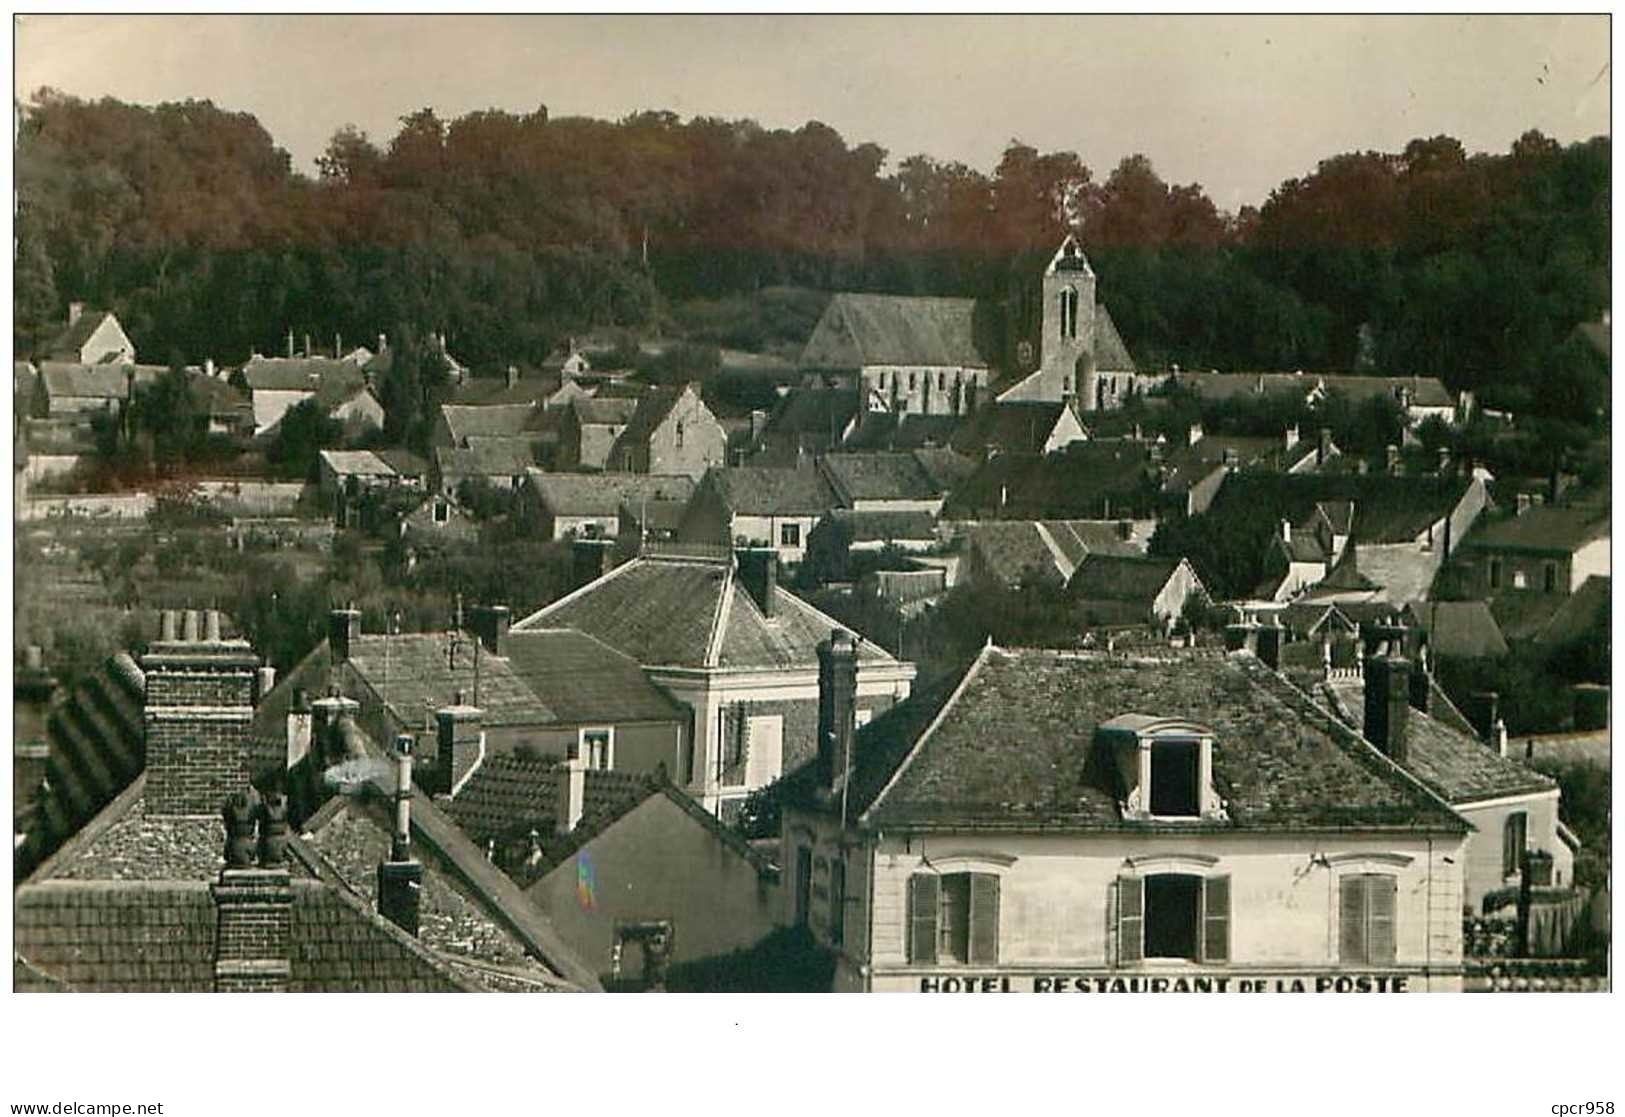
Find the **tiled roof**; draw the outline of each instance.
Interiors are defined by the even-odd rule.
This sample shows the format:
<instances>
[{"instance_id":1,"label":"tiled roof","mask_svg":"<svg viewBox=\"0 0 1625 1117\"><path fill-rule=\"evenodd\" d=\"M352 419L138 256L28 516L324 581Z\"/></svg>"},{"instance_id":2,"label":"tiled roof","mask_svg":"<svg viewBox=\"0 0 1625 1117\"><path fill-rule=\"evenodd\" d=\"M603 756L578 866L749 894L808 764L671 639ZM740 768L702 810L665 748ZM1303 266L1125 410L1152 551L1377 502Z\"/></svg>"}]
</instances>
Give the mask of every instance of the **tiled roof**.
<instances>
[{"instance_id":1,"label":"tiled roof","mask_svg":"<svg viewBox=\"0 0 1625 1117\"><path fill-rule=\"evenodd\" d=\"M555 374L520 378L510 387L504 377L471 377L452 390L451 404L456 406L475 407L511 405L540 405L561 388L560 378Z\"/></svg>"},{"instance_id":2,"label":"tiled roof","mask_svg":"<svg viewBox=\"0 0 1625 1117\"><path fill-rule=\"evenodd\" d=\"M528 430L536 408L528 403L474 406L442 404L441 414L455 443L460 444L470 436L521 436Z\"/></svg>"},{"instance_id":3,"label":"tiled roof","mask_svg":"<svg viewBox=\"0 0 1625 1117\"><path fill-rule=\"evenodd\" d=\"M1097 302L1094 318L1094 343L1093 347L1096 369L1102 371L1134 371L1136 367L1109 311L1105 304Z\"/></svg>"},{"instance_id":4,"label":"tiled roof","mask_svg":"<svg viewBox=\"0 0 1625 1117\"><path fill-rule=\"evenodd\" d=\"M364 373L353 362L328 358L279 358L254 356L239 372L250 390L317 391L320 387L332 391L353 389L365 385Z\"/></svg>"},{"instance_id":5,"label":"tiled roof","mask_svg":"<svg viewBox=\"0 0 1625 1117\"><path fill-rule=\"evenodd\" d=\"M639 505L645 500L688 502L695 490L695 482L685 475L650 475L615 473L599 474L552 473L533 468L527 471L528 482L536 492L543 507L556 516L616 516L622 504Z\"/></svg>"},{"instance_id":6,"label":"tiled roof","mask_svg":"<svg viewBox=\"0 0 1625 1117\"><path fill-rule=\"evenodd\" d=\"M987 448L997 448L1006 452L1041 453L1045 451L1047 440L1067 409L1065 403L1040 401L1009 401L983 406L953 432L952 445L962 452L978 452Z\"/></svg>"},{"instance_id":7,"label":"tiled roof","mask_svg":"<svg viewBox=\"0 0 1625 1117\"><path fill-rule=\"evenodd\" d=\"M1148 606L1167 584L1182 559L1090 553L1079 563L1068 584L1068 595L1075 598L1102 601L1118 601Z\"/></svg>"},{"instance_id":8,"label":"tiled roof","mask_svg":"<svg viewBox=\"0 0 1625 1117\"><path fill-rule=\"evenodd\" d=\"M913 450L913 456L926 473L937 492L949 492L974 474L978 465L976 461L946 447L924 447Z\"/></svg>"},{"instance_id":9,"label":"tiled roof","mask_svg":"<svg viewBox=\"0 0 1625 1117\"><path fill-rule=\"evenodd\" d=\"M402 477L411 478L421 478L427 474L428 466L424 459L407 449L396 447L374 450L377 457Z\"/></svg>"},{"instance_id":10,"label":"tiled roof","mask_svg":"<svg viewBox=\"0 0 1625 1117\"><path fill-rule=\"evenodd\" d=\"M837 492L846 500L929 500L942 496L944 491L911 452L874 452L856 453L842 452L828 454L819 459L821 468L825 471Z\"/></svg>"},{"instance_id":11,"label":"tiled roof","mask_svg":"<svg viewBox=\"0 0 1625 1117\"><path fill-rule=\"evenodd\" d=\"M773 435L812 435L825 437L819 448L825 448L838 439L859 411L858 393L850 389L798 387L790 390L779 403L769 417L763 433Z\"/></svg>"},{"instance_id":12,"label":"tiled roof","mask_svg":"<svg viewBox=\"0 0 1625 1117\"><path fill-rule=\"evenodd\" d=\"M1555 781L1493 751L1477 738L1413 708L1407 713L1407 769L1446 801L1458 805L1506 796L1546 791L1557 787ZM1360 678L1323 683L1318 692L1332 712L1352 728L1364 732L1364 683Z\"/></svg>"},{"instance_id":13,"label":"tiled roof","mask_svg":"<svg viewBox=\"0 0 1625 1117\"><path fill-rule=\"evenodd\" d=\"M1143 553L1141 549L1118 538L1116 524L1094 521L1061 520L1010 520L973 522L962 525L961 533L988 573L1005 585L1016 585L1028 571L1038 571L1058 585L1065 584L1087 553L1133 556Z\"/></svg>"},{"instance_id":14,"label":"tiled roof","mask_svg":"<svg viewBox=\"0 0 1625 1117\"><path fill-rule=\"evenodd\" d=\"M1145 446L1131 441L1079 442L1050 455L997 454L990 458L949 497L944 513L952 518L1012 517L1017 518L1092 518L1107 514L1114 516L1152 509L1156 502L1156 485Z\"/></svg>"},{"instance_id":15,"label":"tiled roof","mask_svg":"<svg viewBox=\"0 0 1625 1117\"><path fill-rule=\"evenodd\" d=\"M687 506L687 500L639 499L635 501L622 500L617 514L643 531L658 533L674 533L679 527Z\"/></svg>"},{"instance_id":16,"label":"tiled roof","mask_svg":"<svg viewBox=\"0 0 1625 1117\"><path fill-rule=\"evenodd\" d=\"M446 809L454 821L477 845L525 837L536 830L542 857L539 873L558 864L658 791L658 785L647 777L629 773L592 770L585 773L584 814L574 831L558 834L557 778L561 772L553 761L502 755L486 758Z\"/></svg>"},{"instance_id":17,"label":"tiled roof","mask_svg":"<svg viewBox=\"0 0 1625 1117\"><path fill-rule=\"evenodd\" d=\"M83 309L75 320L53 339L48 347L50 353L65 352L78 353L104 321L111 317L117 325L117 319L109 311Z\"/></svg>"},{"instance_id":18,"label":"tiled roof","mask_svg":"<svg viewBox=\"0 0 1625 1117\"><path fill-rule=\"evenodd\" d=\"M397 471L371 450L321 450L318 457L338 476L374 476L395 477Z\"/></svg>"},{"instance_id":19,"label":"tiled roof","mask_svg":"<svg viewBox=\"0 0 1625 1117\"><path fill-rule=\"evenodd\" d=\"M559 718L516 673L508 660L485 653L480 654L478 696L474 684L476 639L464 632L453 641L446 633L407 633L387 637L381 634L359 636L351 642L349 667L365 680L366 686L395 712L397 720L407 725L421 725L434 710L449 704L459 690L483 711L483 723L492 726L552 724Z\"/></svg>"},{"instance_id":20,"label":"tiled roof","mask_svg":"<svg viewBox=\"0 0 1625 1117\"><path fill-rule=\"evenodd\" d=\"M1464 541L1464 547L1560 555L1570 555L1581 546L1610 533L1611 512L1608 507L1539 505L1501 519L1481 521L1481 526Z\"/></svg>"},{"instance_id":21,"label":"tiled roof","mask_svg":"<svg viewBox=\"0 0 1625 1117\"><path fill-rule=\"evenodd\" d=\"M765 516L803 515L818 516L836 506L838 499L821 470L806 468L780 468L749 466L733 467L713 467L706 475L706 482L715 487L726 507L735 514Z\"/></svg>"},{"instance_id":22,"label":"tiled roof","mask_svg":"<svg viewBox=\"0 0 1625 1117\"><path fill-rule=\"evenodd\" d=\"M637 401L637 406L619 437L617 446L630 446L646 439L659 427L688 390L688 385L680 387L670 386L656 388Z\"/></svg>"},{"instance_id":23,"label":"tiled roof","mask_svg":"<svg viewBox=\"0 0 1625 1117\"><path fill-rule=\"evenodd\" d=\"M1451 513L1462 501L1474 481L1456 477L1406 477L1372 474L1285 474L1241 472L1227 476L1208 514L1222 517L1228 507L1244 508L1267 507L1294 523L1305 523L1320 502L1348 501L1353 503L1352 538L1358 543L1396 543L1413 541L1431 526Z\"/></svg>"},{"instance_id":24,"label":"tiled roof","mask_svg":"<svg viewBox=\"0 0 1625 1117\"><path fill-rule=\"evenodd\" d=\"M476 437L469 438L467 447L435 447L434 454L437 471L444 477L513 477L523 475L535 462L531 439L524 437Z\"/></svg>"},{"instance_id":25,"label":"tiled roof","mask_svg":"<svg viewBox=\"0 0 1625 1117\"><path fill-rule=\"evenodd\" d=\"M39 364L39 373L47 395L52 398L75 397L122 400L127 397L130 374L134 374L138 385L152 382L163 369L159 366L139 366L121 363L110 363L91 365L45 360Z\"/></svg>"},{"instance_id":26,"label":"tiled roof","mask_svg":"<svg viewBox=\"0 0 1625 1117\"><path fill-rule=\"evenodd\" d=\"M581 425L600 425L623 426L630 422L640 402L635 398L601 395L597 397L575 399L571 405Z\"/></svg>"},{"instance_id":27,"label":"tiled roof","mask_svg":"<svg viewBox=\"0 0 1625 1117\"><path fill-rule=\"evenodd\" d=\"M827 637L837 624L780 585L775 618L765 618L733 573L732 562L645 556L630 562L515 624L511 635L538 628L569 627L586 633L636 659L642 666L707 667L762 669L817 666L816 645ZM864 660L892 662L890 655L865 641L859 653Z\"/></svg>"},{"instance_id":28,"label":"tiled roof","mask_svg":"<svg viewBox=\"0 0 1625 1117\"><path fill-rule=\"evenodd\" d=\"M828 514L830 520L844 526L850 533L849 537L852 542L885 542L897 540L934 540L937 520L928 512L858 511L847 509L837 509Z\"/></svg>"},{"instance_id":29,"label":"tiled roof","mask_svg":"<svg viewBox=\"0 0 1625 1117\"><path fill-rule=\"evenodd\" d=\"M954 434L966 420L959 415L932 415L909 412L900 414L882 411L865 412L857 426L842 444L843 449L851 451L876 450L913 450L928 447L947 447ZM846 391L838 393L846 397L856 407L855 393Z\"/></svg>"},{"instance_id":30,"label":"tiled roof","mask_svg":"<svg viewBox=\"0 0 1625 1117\"><path fill-rule=\"evenodd\" d=\"M1432 794L1251 655L1198 651L1127 654L1010 650L989 646L946 698L924 693L858 731L859 765L848 806L865 827L888 829L1133 830L1160 824L1124 821L1109 769L1097 756L1095 729L1113 718L1133 713L1193 722L1213 730L1213 779L1229 821L1188 825L1239 830L1410 830L1460 832L1466 825Z\"/></svg>"},{"instance_id":31,"label":"tiled roof","mask_svg":"<svg viewBox=\"0 0 1625 1117\"><path fill-rule=\"evenodd\" d=\"M844 293L834 295L805 347L799 363L803 368L852 369L873 365L950 366L984 368L989 365L976 346L973 327L974 300L958 298L914 297Z\"/></svg>"},{"instance_id":32,"label":"tiled roof","mask_svg":"<svg viewBox=\"0 0 1625 1117\"><path fill-rule=\"evenodd\" d=\"M212 992L214 985L215 908L205 880L138 883L94 880L90 881L52 881L22 886L14 895L14 957L25 963L31 979L18 984L18 991L153 992Z\"/></svg>"},{"instance_id":33,"label":"tiled roof","mask_svg":"<svg viewBox=\"0 0 1625 1117\"><path fill-rule=\"evenodd\" d=\"M1486 601L1461 601L1457 602L1415 602L1409 606L1409 612L1426 634L1429 653L1435 657L1475 658L1505 656L1508 652L1507 645Z\"/></svg>"}]
</instances>

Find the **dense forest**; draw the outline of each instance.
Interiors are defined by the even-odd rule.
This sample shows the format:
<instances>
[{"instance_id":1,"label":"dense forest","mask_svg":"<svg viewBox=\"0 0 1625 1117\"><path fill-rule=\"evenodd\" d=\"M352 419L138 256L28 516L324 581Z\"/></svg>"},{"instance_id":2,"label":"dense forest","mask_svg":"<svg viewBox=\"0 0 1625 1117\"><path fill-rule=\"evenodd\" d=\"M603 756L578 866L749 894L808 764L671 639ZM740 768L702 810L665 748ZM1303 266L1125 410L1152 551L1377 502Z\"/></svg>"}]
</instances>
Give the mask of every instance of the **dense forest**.
<instances>
[{"instance_id":1,"label":"dense forest","mask_svg":"<svg viewBox=\"0 0 1625 1117\"><path fill-rule=\"evenodd\" d=\"M605 326L694 335L719 344L795 344L803 338L762 328L762 302L789 288L1003 297L1016 262L1078 228L1100 274L1100 291L1142 367L1364 369L1436 375L1490 404L1590 422L1606 399L1606 378L1563 352L1577 323L1597 318L1608 302L1610 143L1605 137L1565 147L1531 131L1502 154L1470 154L1446 135L1412 141L1401 153L1339 153L1237 215L1221 212L1198 185L1167 184L1144 156L1130 155L1102 178L1071 152L1042 152L1013 141L992 174L920 154L898 159L813 121L795 130L768 130L754 123L646 112L615 122L488 110L445 121L428 108L409 115L383 144L348 126L335 133L313 177L300 174L255 117L192 101L149 108L40 91L24 106L18 142L15 347L28 354L55 331L71 298L115 309L146 360L234 359L281 349L286 332L361 343L400 325L448 335L452 350L482 370L541 358L568 335Z\"/></svg>"}]
</instances>

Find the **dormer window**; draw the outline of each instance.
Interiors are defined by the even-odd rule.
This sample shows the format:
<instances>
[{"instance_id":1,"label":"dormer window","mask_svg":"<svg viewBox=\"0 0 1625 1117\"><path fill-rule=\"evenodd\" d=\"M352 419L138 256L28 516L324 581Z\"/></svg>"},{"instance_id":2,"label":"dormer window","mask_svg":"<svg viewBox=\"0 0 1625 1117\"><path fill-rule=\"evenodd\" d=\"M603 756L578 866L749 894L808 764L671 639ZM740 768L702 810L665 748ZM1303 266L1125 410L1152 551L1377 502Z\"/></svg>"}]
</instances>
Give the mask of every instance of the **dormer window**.
<instances>
[{"instance_id":1,"label":"dormer window","mask_svg":"<svg viewBox=\"0 0 1625 1117\"><path fill-rule=\"evenodd\" d=\"M1146 821L1225 821L1228 817L1212 783L1213 732L1208 728L1177 719L1127 713L1098 726L1099 747L1107 750L1108 761L1123 791L1121 807L1125 818Z\"/></svg>"}]
</instances>

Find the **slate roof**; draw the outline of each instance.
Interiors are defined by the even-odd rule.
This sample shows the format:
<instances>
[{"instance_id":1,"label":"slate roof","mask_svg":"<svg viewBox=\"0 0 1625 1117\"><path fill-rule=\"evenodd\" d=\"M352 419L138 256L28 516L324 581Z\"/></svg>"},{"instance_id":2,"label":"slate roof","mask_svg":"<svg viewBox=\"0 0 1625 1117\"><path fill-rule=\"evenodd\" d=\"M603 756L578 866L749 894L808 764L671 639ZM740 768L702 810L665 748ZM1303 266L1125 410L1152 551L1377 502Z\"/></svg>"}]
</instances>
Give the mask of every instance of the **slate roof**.
<instances>
[{"instance_id":1,"label":"slate roof","mask_svg":"<svg viewBox=\"0 0 1625 1117\"><path fill-rule=\"evenodd\" d=\"M596 474L552 473L533 468L526 471L528 481L535 491L543 507L556 516L616 516L623 504L638 506L644 501L676 501L685 505L694 493L695 481L686 475L649 475L616 473Z\"/></svg>"},{"instance_id":2,"label":"slate roof","mask_svg":"<svg viewBox=\"0 0 1625 1117\"><path fill-rule=\"evenodd\" d=\"M704 482L714 487L726 508L736 515L777 516L795 515L818 516L838 505L837 497L821 470L809 468L779 468L756 466L714 467L707 472Z\"/></svg>"},{"instance_id":3,"label":"slate roof","mask_svg":"<svg viewBox=\"0 0 1625 1117\"><path fill-rule=\"evenodd\" d=\"M1553 780L1491 750L1477 738L1413 708L1407 714L1407 769L1447 802L1459 805L1507 796L1548 791L1558 786ZM1336 716L1356 730L1363 731L1364 707L1364 681L1357 678L1350 680L1341 679L1319 686L1319 695Z\"/></svg>"},{"instance_id":4,"label":"slate roof","mask_svg":"<svg viewBox=\"0 0 1625 1117\"><path fill-rule=\"evenodd\" d=\"M381 634L361 635L351 641L349 669L357 673L374 695L389 706L398 722L413 726L420 725L438 708L448 705L458 691L483 711L482 722L490 727L555 724L559 719L547 703L521 679L508 659L480 652L478 698L474 684L476 638L461 632L454 641L445 633L406 633L387 637Z\"/></svg>"},{"instance_id":5,"label":"slate roof","mask_svg":"<svg viewBox=\"0 0 1625 1117\"><path fill-rule=\"evenodd\" d=\"M625 428L618 437L617 446L629 446L641 441L645 442L659 427L688 390L689 386L659 386L640 398Z\"/></svg>"},{"instance_id":6,"label":"slate roof","mask_svg":"<svg viewBox=\"0 0 1625 1117\"><path fill-rule=\"evenodd\" d=\"M1180 564L1181 559L1139 555L1115 555L1093 553L1083 556L1067 586L1069 597L1101 601L1119 601L1148 606L1167 584Z\"/></svg>"},{"instance_id":7,"label":"slate roof","mask_svg":"<svg viewBox=\"0 0 1625 1117\"><path fill-rule=\"evenodd\" d=\"M874 365L897 365L987 368L988 362L975 345L973 323L974 299L838 293L831 300L808 341L799 362L802 368L845 370Z\"/></svg>"},{"instance_id":8,"label":"slate roof","mask_svg":"<svg viewBox=\"0 0 1625 1117\"><path fill-rule=\"evenodd\" d=\"M948 694L922 692L858 731L858 769L849 788L848 808L865 828L900 830L1116 831L1195 830L1463 832L1467 825L1433 794L1248 653L1189 650L1134 654L1005 649L989 645ZM1162 823L1124 820L1110 767L1101 762L1095 732L1104 722L1129 714L1176 718L1213 730L1213 780L1229 821ZM815 803L808 790L810 765L789 776L792 801Z\"/></svg>"},{"instance_id":9,"label":"slate roof","mask_svg":"<svg viewBox=\"0 0 1625 1117\"><path fill-rule=\"evenodd\" d=\"M979 466L976 461L946 447L927 447L913 450L913 455L939 492L950 492L974 474Z\"/></svg>"},{"instance_id":10,"label":"slate roof","mask_svg":"<svg viewBox=\"0 0 1625 1117\"><path fill-rule=\"evenodd\" d=\"M940 498L945 492L911 452L878 452L832 453L819 458L820 468L825 471L837 493L846 501L871 500L919 501Z\"/></svg>"},{"instance_id":11,"label":"slate roof","mask_svg":"<svg viewBox=\"0 0 1625 1117\"><path fill-rule=\"evenodd\" d=\"M1092 521L1047 520L972 521L961 526L962 536L989 575L1006 585L1015 586L1028 570L1039 571L1058 585L1066 584L1087 553L1132 556L1143 554L1141 549L1118 538L1115 524Z\"/></svg>"},{"instance_id":12,"label":"slate roof","mask_svg":"<svg viewBox=\"0 0 1625 1117\"><path fill-rule=\"evenodd\" d=\"M1145 446L1123 441L1080 442L1048 455L996 454L984 462L971 477L953 491L943 510L949 518L1098 518L1105 512L1109 501L1111 516L1151 510L1156 504L1156 483Z\"/></svg>"},{"instance_id":13,"label":"slate roof","mask_svg":"<svg viewBox=\"0 0 1625 1117\"><path fill-rule=\"evenodd\" d=\"M859 396L851 389L833 388L796 387L791 389L779 402L767 420L763 434L776 435L821 435L826 440L819 448L823 448L838 439L859 412Z\"/></svg>"},{"instance_id":14,"label":"slate roof","mask_svg":"<svg viewBox=\"0 0 1625 1117\"><path fill-rule=\"evenodd\" d=\"M1435 657L1477 658L1506 656L1508 647L1486 601L1462 601L1457 602L1415 602L1408 607L1409 614L1427 635L1429 654Z\"/></svg>"},{"instance_id":15,"label":"slate roof","mask_svg":"<svg viewBox=\"0 0 1625 1117\"><path fill-rule=\"evenodd\" d=\"M391 447L373 451L378 458L403 478L423 478L429 469L423 458L405 448Z\"/></svg>"},{"instance_id":16,"label":"slate roof","mask_svg":"<svg viewBox=\"0 0 1625 1117\"><path fill-rule=\"evenodd\" d=\"M510 388L505 377L471 377L452 389L450 406L477 407L519 405L537 406L542 404L561 388L561 378L555 374L539 376L520 376Z\"/></svg>"},{"instance_id":17,"label":"slate roof","mask_svg":"<svg viewBox=\"0 0 1625 1117\"><path fill-rule=\"evenodd\" d=\"M1067 409L1067 405L1060 402L1034 401L1009 401L994 403L981 408L953 431L952 446L964 453L978 453L986 448L997 448L1006 452L1041 453L1045 451L1047 440Z\"/></svg>"},{"instance_id":18,"label":"slate roof","mask_svg":"<svg viewBox=\"0 0 1625 1117\"><path fill-rule=\"evenodd\" d=\"M1536 505L1521 513L1493 520L1485 518L1463 544L1466 548L1569 556L1585 544L1609 535L1612 511L1607 507L1572 505Z\"/></svg>"},{"instance_id":19,"label":"slate roof","mask_svg":"<svg viewBox=\"0 0 1625 1117\"><path fill-rule=\"evenodd\" d=\"M471 436L520 436L529 430L536 410L535 406L527 403L471 406L454 404L442 404L441 413L454 443L461 444Z\"/></svg>"},{"instance_id":20,"label":"slate roof","mask_svg":"<svg viewBox=\"0 0 1625 1117\"><path fill-rule=\"evenodd\" d=\"M766 619L735 576L732 561L643 556L624 564L595 581L514 624L510 636L535 628L570 627L593 636L646 666L776 669L817 667L816 645L827 638L838 624L780 585L777 590L776 616ZM860 643L861 660L892 663L894 659L872 643Z\"/></svg>"},{"instance_id":21,"label":"slate roof","mask_svg":"<svg viewBox=\"0 0 1625 1117\"><path fill-rule=\"evenodd\" d=\"M531 440L524 437L476 437L469 438L467 447L434 447L434 456L437 470L442 477L516 477L524 474L536 463Z\"/></svg>"},{"instance_id":22,"label":"slate roof","mask_svg":"<svg viewBox=\"0 0 1625 1117\"><path fill-rule=\"evenodd\" d=\"M636 659L587 634L569 628L535 629L508 632L504 648L511 670L547 703L560 720L572 723L598 722L671 721L687 716L671 698L648 681Z\"/></svg>"}]
</instances>

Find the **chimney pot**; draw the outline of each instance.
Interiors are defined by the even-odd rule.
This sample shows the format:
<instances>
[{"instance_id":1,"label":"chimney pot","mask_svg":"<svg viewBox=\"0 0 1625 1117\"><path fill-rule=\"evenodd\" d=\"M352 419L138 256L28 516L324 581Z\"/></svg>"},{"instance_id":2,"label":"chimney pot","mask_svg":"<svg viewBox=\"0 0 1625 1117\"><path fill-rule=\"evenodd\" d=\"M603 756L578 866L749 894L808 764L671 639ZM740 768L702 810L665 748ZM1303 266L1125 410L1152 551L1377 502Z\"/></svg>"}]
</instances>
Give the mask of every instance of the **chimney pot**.
<instances>
[{"instance_id":1,"label":"chimney pot","mask_svg":"<svg viewBox=\"0 0 1625 1117\"><path fill-rule=\"evenodd\" d=\"M72 326L82 317L85 307L85 303L81 301L69 301L68 308L67 325Z\"/></svg>"},{"instance_id":2,"label":"chimney pot","mask_svg":"<svg viewBox=\"0 0 1625 1117\"><path fill-rule=\"evenodd\" d=\"M389 858L379 864L377 872L377 902L379 913L409 934L415 936L419 934L423 867L412 855L410 845L410 807L412 795L412 736L403 734L398 736L395 743L394 822Z\"/></svg>"},{"instance_id":3,"label":"chimney pot","mask_svg":"<svg viewBox=\"0 0 1625 1117\"><path fill-rule=\"evenodd\" d=\"M585 782L588 760L577 754L570 756L559 765L556 784L557 802L556 829L561 834L568 834L578 826L584 814Z\"/></svg>"},{"instance_id":4,"label":"chimney pot","mask_svg":"<svg viewBox=\"0 0 1625 1117\"><path fill-rule=\"evenodd\" d=\"M200 616L198 611L194 609L189 609L184 611L182 615L181 636L181 641L191 643L198 642L200 638Z\"/></svg>"},{"instance_id":5,"label":"chimney pot","mask_svg":"<svg viewBox=\"0 0 1625 1117\"><path fill-rule=\"evenodd\" d=\"M218 610L211 609L205 611L203 615L204 625L203 640L212 643L219 643L222 638L221 616Z\"/></svg>"},{"instance_id":6,"label":"chimney pot","mask_svg":"<svg viewBox=\"0 0 1625 1117\"><path fill-rule=\"evenodd\" d=\"M255 704L258 705L274 689L276 681L276 670L273 665L265 664L258 669L257 676L257 691Z\"/></svg>"},{"instance_id":7,"label":"chimney pot","mask_svg":"<svg viewBox=\"0 0 1625 1117\"><path fill-rule=\"evenodd\" d=\"M160 632L159 639L163 642L173 642L179 639L180 624L178 611L173 610L163 610L160 614Z\"/></svg>"}]
</instances>

